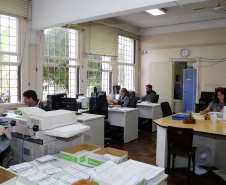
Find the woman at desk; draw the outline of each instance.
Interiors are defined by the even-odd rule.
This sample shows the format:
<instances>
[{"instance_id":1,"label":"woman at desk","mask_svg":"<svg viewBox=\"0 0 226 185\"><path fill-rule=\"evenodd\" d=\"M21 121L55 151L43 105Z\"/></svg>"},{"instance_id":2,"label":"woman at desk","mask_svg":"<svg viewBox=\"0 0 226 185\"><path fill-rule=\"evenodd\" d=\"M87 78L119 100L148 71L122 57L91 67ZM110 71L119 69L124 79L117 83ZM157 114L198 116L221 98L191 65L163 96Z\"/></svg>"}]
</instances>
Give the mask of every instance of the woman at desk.
<instances>
[{"instance_id":1,"label":"woman at desk","mask_svg":"<svg viewBox=\"0 0 226 185\"><path fill-rule=\"evenodd\" d=\"M130 101L130 95L126 88L121 88L121 90L119 92L120 97L119 97L118 101L118 105L113 105L113 107L129 107Z\"/></svg>"},{"instance_id":2,"label":"woman at desk","mask_svg":"<svg viewBox=\"0 0 226 185\"><path fill-rule=\"evenodd\" d=\"M219 87L218 89L217 87L213 96L213 100L205 110L201 111L200 110L200 114L205 114L211 111L216 112L223 112L224 110L224 106L226 106L226 99L225 95L226 97L225 90L223 88Z\"/></svg>"}]
</instances>

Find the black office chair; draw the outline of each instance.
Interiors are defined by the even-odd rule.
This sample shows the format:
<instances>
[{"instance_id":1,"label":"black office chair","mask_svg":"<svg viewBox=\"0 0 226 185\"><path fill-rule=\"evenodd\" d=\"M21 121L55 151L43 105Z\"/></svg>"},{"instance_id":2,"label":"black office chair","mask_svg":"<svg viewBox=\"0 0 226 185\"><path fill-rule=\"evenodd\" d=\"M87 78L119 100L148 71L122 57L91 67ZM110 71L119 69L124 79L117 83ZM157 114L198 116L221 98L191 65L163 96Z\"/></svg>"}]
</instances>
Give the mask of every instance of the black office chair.
<instances>
[{"instance_id":1,"label":"black office chair","mask_svg":"<svg viewBox=\"0 0 226 185\"><path fill-rule=\"evenodd\" d=\"M135 91L128 91L130 95L131 98L135 98Z\"/></svg>"},{"instance_id":2,"label":"black office chair","mask_svg":"<svg viewBox=\"0 0 226 185\"><path fill-rule=\"evenodd\" d=\"M158 103L159 97L159 95L157 93L156 96L153 101L152 103Z\"/></svg>"},{"instance_id":3,"label":"black office chair","mask_svg":"<svg viewBox=\"0 0 226 185\"><path fill-rule=\"evenodd\" d=\"M0 166L3 166L3 162L4 158L8 155L11 149L11 148L9 145L4 151L0 152Z\"/></svg>"},{"instance_id":4,"label":"black office chair","mask_svg":"<svg viewBox=\"0 0 226 185\"><path fill-rule=\"evenodd\" d=\"M136 108L137 100L137 98L133 97L134 98L130 98L130 106L128 107L135 108Z\"/></svg>"},{"instance_id":5,"label":"black office chair","mask_svg":"<svg viewBox=\"0 0 226 185\"><path fill-rule=\"evenodd\" d=\"M172 111L169 103L167 102L162 102L161 104L162 114L163 112L163 117L169 116L172 115Z\"/></svg>"}]
</instances>

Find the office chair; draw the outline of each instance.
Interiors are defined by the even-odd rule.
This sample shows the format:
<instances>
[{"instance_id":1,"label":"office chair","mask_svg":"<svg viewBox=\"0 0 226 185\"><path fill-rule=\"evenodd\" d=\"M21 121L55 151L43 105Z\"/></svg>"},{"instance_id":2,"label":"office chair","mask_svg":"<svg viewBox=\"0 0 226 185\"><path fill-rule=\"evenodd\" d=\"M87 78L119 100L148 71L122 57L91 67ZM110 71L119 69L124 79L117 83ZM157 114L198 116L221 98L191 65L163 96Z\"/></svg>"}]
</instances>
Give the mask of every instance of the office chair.
<instances>
[{"instance_id":1,"label":"office chair","mask_svg":"<svg viewBox=\"0 0 226 185\"><path fill-rule=\"evenodd\" d=\"M194 174L195 164L195 155L196 147L192 147L193 137L194 132L193 129L181 128L173 127L169 126L167 130L168 148L168 154L167 171L169 175L171 153L173 156L173 164L172 169L174 173L174 167L175 159L176 155L181 156L188 157L188 182L190 179L190 162L192 157L193 165L193 172Z\"/></svg>"},{"instance_id":2,"label":"office chair","mask_svg":"<svg viewBox=\"0 0 226 185\"><path fill-rule=\"evenodd\" d=\"M172 111L169 103L167 102L162 102L161 104L162 114L163 112L163 117L169 116L172 115Z\"/></svg>"},{"instance_id":3,"label":"office chair","mask_svg":"<svg viewBox=\"0 0 226 185\"><path fill-rule=\"evenodd\" d=\"M157 93L156 96L153 101L152 103L158 103L159 95Z\"/></svg>"},{"instance_id":4,"label":"office chair","mask_svg":"<svg viewBox=\"0 0 226 185\"><path fill-rule=\"evenodd\" d=\"M135 91L128 91L130 95L131 98L135 98Z\"/></svg>"},{"instance_id":5,"label":"office chair","mask_svg":"<svg viewBox=\"0 0 226 185\"><path fill-rule=\"evenodd\" d=\"M137 100L137 98L133 97L132 98L131 96L130 101L129 107L134 108L136 108Z\"/></svg>"}]
</instances>

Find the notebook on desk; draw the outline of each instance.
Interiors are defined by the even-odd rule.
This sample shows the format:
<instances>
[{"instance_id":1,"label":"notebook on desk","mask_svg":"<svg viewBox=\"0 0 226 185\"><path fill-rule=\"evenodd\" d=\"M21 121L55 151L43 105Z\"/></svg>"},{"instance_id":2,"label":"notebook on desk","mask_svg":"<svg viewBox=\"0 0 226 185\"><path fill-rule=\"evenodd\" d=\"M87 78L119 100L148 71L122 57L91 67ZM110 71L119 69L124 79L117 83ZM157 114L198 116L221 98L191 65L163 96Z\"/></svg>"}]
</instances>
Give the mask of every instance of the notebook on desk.
<instances>
[{"instance_id":1,"label":"notebook on desk","mask_svg":"<svg viewBox=\"0 0 226 185\"><path fill-rule=\"evenodd\" d=\"M188 119L190 115L188 114L180 114L172 116L172 120L184 120Z\"/></svg>"}]
</instances>

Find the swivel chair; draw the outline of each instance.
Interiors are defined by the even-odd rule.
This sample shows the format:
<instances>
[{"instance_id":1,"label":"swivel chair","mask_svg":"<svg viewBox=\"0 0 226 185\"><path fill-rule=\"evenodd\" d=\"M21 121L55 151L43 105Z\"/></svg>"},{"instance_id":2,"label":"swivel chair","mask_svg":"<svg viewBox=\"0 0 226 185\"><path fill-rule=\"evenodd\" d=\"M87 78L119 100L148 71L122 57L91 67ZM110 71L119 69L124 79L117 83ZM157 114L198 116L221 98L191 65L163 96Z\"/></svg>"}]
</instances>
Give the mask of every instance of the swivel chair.
<instances>
[{"instance_id":1,"label":"swivel chair","mask_svg":"<svg viewBox=\"0 0 226 185\"><path fill-rule=\"evenodd\" d=\"M172 115L172 111L169 103L167 102L162 102L161 104L162 114L163 112L163 117L169 116Z\"/></svg>"}]
</instances>

